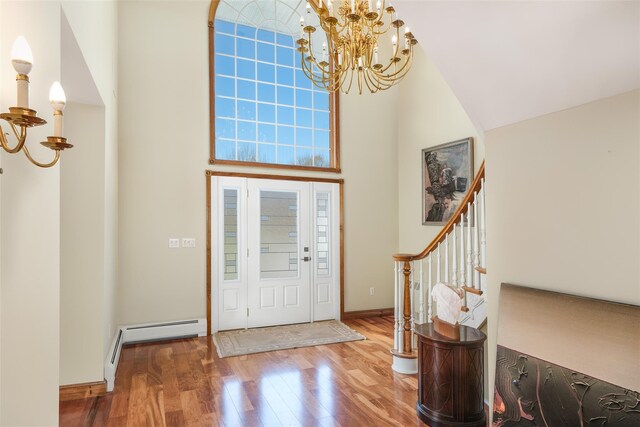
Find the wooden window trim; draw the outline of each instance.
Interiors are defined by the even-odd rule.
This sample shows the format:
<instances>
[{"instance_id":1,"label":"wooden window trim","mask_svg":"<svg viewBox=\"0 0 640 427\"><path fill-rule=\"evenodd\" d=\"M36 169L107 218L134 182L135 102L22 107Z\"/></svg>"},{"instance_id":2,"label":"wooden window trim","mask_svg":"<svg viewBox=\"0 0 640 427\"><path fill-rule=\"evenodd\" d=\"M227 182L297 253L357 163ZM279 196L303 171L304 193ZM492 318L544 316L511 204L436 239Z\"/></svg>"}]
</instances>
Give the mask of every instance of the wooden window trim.
<instances>
[{"instance_id":1,"label":"wooden window trim","mask_svg":"<svg viewBox=\"0 0 640 427\"><path fill-rule=\"evenodd\" d=\"M209 117L210 121L210 146L209 165L229 165L247 167L254 167L275 168L285 170L298 170L337 173L341 173L340 158L340 145L339 130L340 126L339 101L339 91L329 93L330 103L330 143L331 167L319 167L296 165L286 165L280 164L216 159L215 152L215 71L214 56L215 52L214 45L214 23L216 12L221 0L211 0L208 22L209 44L209 99L210 113Z\"/></svg>"}]
</instances>

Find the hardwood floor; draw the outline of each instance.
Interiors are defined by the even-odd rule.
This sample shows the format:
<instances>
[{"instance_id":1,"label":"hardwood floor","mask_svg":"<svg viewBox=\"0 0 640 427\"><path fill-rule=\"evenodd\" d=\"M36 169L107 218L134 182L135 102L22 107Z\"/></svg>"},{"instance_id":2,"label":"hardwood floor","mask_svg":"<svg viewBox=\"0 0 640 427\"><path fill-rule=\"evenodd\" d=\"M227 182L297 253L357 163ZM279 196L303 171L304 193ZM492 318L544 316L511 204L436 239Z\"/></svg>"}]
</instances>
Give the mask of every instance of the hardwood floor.
<instances>
[{"instance_id":1,"label":"hardwood floor","mask_svg":"<svg viewBox=\"0 0 640 427\"><path fill-rule=\"evenodd\" d=\"M370 318L344 321L347 325L365 335L368 340L219 359L211 337L207 337L133 345L123 348L113 392L104 397L64 402L60 404L60 426L262 426L267 427L290 426L419 426L424 424L416 417L417 376L396 374L391 370L392 318Z\"/></svg>"}]
</instances>

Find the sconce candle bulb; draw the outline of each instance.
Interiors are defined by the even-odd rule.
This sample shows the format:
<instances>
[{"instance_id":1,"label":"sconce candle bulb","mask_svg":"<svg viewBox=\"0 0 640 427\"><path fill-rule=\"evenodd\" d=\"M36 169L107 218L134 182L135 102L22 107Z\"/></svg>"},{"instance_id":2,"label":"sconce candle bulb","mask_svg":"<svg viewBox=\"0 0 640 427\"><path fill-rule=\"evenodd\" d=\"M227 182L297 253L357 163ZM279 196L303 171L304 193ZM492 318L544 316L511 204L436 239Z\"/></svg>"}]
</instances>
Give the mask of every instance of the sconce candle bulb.
<instances>
[{"instance_id":1,"label":"sconce candle bulb","mask_svg":"<svg viewBox=\"0 0 640 427\"><path fill-rule=\"evenodd\" d=\"M33 56L29 44L23 36L18 36L12 45L11 56L12 65L18 74L28 75L31 70L33 63Z\"/></svg>"},{"instance_id":2,"label":"sconce candle bulb","mask_svg":"<svg viewBox=\"0 0 640 427\"><path fill-rule=\"evenodd\" d=\"M29 45L23 36L18 36L13 44L11 52L11 61L14 68L18 75L16 76L17 88L17 106L21 108L29 108L29 82L28 75L32 68L33 62L33 56Z\"/></svg>"},{"instance_id":3,"label":"sconce candle bulb","mask_svg":"<svg viewBox=\"0 0 640 427\"><path fill-rule=\"evenodd\" d=\"M61 137L62 135L63 115L62 112L64 109L66 102L66 97L63 89L60 83L56 81L51 87L49 97L50 103L54 111L54 132L53 136L57 137Z\"/></svg>"}]
</instances>

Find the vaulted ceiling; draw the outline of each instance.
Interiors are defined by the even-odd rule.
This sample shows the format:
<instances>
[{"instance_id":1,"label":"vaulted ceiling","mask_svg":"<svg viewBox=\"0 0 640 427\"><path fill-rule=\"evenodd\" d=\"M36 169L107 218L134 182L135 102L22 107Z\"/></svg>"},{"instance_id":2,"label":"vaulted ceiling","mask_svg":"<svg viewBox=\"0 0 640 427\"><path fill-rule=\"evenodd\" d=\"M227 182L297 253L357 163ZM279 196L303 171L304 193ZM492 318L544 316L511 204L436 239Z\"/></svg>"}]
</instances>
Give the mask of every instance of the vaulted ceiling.
<instances>
[{"instance_id":1,"label":"vaulted ceiling","mask_svg":"<svg viewBox=\"0 0 640 427\"><path fill-rule=\"evenodd\" d=\"M484 131L632 90L640 87L640 2L634 1L423 1L397 0L394 5L399 15L410 27L424 50L438 68L479 130Z\"/></svg>"}]
</instances>

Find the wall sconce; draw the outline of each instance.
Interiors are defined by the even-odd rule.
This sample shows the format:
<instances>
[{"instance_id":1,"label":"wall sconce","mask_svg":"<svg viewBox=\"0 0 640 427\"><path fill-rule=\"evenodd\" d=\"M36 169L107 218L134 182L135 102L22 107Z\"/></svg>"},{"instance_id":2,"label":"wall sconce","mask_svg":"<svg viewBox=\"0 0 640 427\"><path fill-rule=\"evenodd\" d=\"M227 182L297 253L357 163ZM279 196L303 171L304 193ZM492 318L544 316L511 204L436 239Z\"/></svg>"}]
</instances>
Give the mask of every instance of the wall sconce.
<instances>
[{"instance_id":1,"label":"wall sconce","mask_svg":"<svg viewBox=\"0 0 640 427\"><path fill-rule=\"evenodd\" d=\"M37 116L37 112L29 108L29 80L28 76L33 64L33 58L31 50L24 37L18 36L13 45L11 55L12 64L17 73L16 79L17 83L17 107L9 107L9 113L0 113L0 119L8 122L18 142L16 146L12 148L8 145L7 136L0 125L0 143L3 149L9 153L16 153L22 150L29 160L35 165L46 169L56 164L60 156L60 151L74 146L66 142L66 138L62 137L63 110L66 102L65 94L59 82L53 84L50 91L50 102L54 111L54 135L48 137L41 144L55 151L55 158L49 163L41 163L33 159L26 145L27 132L28 128L46 124L45 120Z\"/></svg>"}]
</instances>

